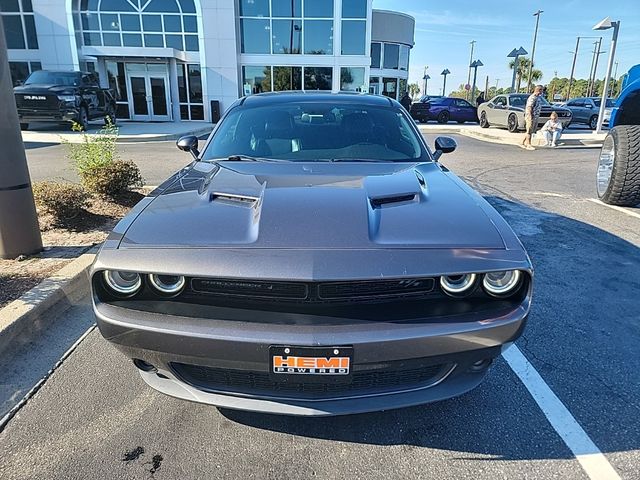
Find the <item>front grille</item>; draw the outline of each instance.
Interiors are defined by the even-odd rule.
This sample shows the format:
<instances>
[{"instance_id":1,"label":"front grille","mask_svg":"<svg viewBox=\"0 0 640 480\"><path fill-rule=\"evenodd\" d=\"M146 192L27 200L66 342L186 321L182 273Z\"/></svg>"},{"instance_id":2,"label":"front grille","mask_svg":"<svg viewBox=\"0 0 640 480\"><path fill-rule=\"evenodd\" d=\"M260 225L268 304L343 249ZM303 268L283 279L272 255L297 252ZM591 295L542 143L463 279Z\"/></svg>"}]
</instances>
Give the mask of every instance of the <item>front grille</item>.
<instances>
[{"instance_id":1,"label":"front grille","mask_svg":"<svg viewBox=\"0 0 640 480\"><path fill-rule=\"evenodd\" d=\"M400 295L429 293L434 290L435 282L433 278L421 279L389 280L381 281L321 283L318 287L318 293L320 298L329 299L360 297L382 297Z\"/></svg>"},{"instance_id":2,"label":"front grille","mask_svg":"<svg viewBox=\"0 0 640 480\"><path fill-rule=\"evenodd\" d=\"M329 399L358 395L390 393L415 388L426 387L438 381L452 368L452 364L421 365L421 359L404 362L386 362L383 367L371 370L353 371L351 383L336 383L331 381L321 382L314 378L313 381L306 381L292 375L286 382L274 380L273 376L265 372L224 369L172 362L170 366L179 378L198 389L208 391L256 395L267 397L284 397L291 395L303 399Z\"/></svg>"},{"instance_id":3,"label":"front grille","mask_svg":"<svg viewBox=\"0 0 640 480\"><path fill-rule=\"evenodd\" d=\"M17 94L15 96L17 108L40 110L58 110L60 101L56 95L46 94Z\"/></svg>"},{"instance_id":4,"label":"front grille","mask_svg":"<svg viewBox=\"0 0 640 480\"><path fill-rule=\"evenodd\" d=\"M253 281L217 279L194 278L191 283L193 290L200 293L220 294L238 296L259 297L293 299L304 299L308 296L307 285L303 283L289 282L275 282Z\"/></svg>"}]
</instances>

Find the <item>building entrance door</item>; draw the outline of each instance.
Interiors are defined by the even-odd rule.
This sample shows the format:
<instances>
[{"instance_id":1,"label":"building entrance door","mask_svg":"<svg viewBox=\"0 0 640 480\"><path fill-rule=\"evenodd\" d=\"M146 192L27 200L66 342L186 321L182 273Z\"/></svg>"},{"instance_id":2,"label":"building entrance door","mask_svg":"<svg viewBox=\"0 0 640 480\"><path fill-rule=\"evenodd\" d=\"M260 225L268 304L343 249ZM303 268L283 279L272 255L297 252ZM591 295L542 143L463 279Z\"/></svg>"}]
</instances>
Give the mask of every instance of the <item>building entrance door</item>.
<instances>
[{"instance_id":1,"label":"building entrance door","mask_svg":"<svg viewBox=\"0 0 640 480\"><path fill-rule=\"evenodd\" d=\"M126 63L127 87L129 91L129 104L132 120L145 121L171 121L170 96L168 69L166 64Z\"/></svg>"}]
</instances>

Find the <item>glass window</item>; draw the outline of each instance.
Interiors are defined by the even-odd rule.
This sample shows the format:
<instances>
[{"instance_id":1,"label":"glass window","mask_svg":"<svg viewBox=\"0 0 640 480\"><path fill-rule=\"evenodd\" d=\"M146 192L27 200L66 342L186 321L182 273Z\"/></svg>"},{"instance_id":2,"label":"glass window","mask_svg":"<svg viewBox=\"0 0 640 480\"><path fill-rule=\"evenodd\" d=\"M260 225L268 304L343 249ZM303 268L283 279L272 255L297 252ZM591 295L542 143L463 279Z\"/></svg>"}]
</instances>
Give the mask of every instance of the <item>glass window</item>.
<instances>
[{"instance_id":1,"label":"glass window","mask_svg":"<svg viewBox=\"0 0 640 480\"><path fill-rule=\"evenodd\" d=\"M305 67L304 72L304 90L332 90L332 67Z\"/></svg>"},{"instance_id":2,"label":"glass window","mask_svg":"<svg viewBox=\"0 0 640 480\"><path fill-rule=\"evenodd\" d=\"M189 96L189 101L193 103L202 103L203 99L202 93L201 70L199 65L188 65Z\"/></svg>"},{"instance_id":3,"label":"glass window","mask_svg":"<svg viewBox=\"0 0 640 480\"><path fill-rule=\"evenodd\" d=\"M83 30L100 30L99 19L98 15L93 13L85 13L80 16Z\"/></svg>"},{"instance_id":4,"label":"glass window","mask_svg":"<svg viewBox=\"0 0 640 480\"><path fill-rule=\"evenodd\" d=\"M0 0L0 12L20 12L20 10L18 0ZM23 62L11 62L17 64Z\"/></svg>"},{"instance_id":5,"label":"glass window","mask_svg":"<svg viewBox=\"0 0 640 480\"><path fill-rule=\"evenodd\" d=\"M366 18L367 12L367 0L342 0L342 18Z\"/></svg>"},{"instance_id":6,"label":"glass window","mask_svg":"<svg viewBox=\"0 0 640 480\"><path fill-rule=\"evenodd\" d=\"M196 13L195 5L193 1L194 0L178 0L179 4L180 2L181 9L183 13Z\"/></svg>"},{"instance_id":7,"label":"glass window","mask_svg":"<svg viewBox=\"0 0 640 480\"><path fill-rule=\"evenodd\" d=\"M182 120L189 120L189 106L187 105L180 105L180 115Z\"/></svg>"},{"instance_id":8,"label":"glass window","mask_svg":"<svg viewBox=\"0 0 640 480\"><path fill-rule=\"evenodd\" d=\"M272 0L272 17L301 17L301 0Z\"/></svg>"},{"instance_id":9,"label":"glass window","mask_svg":"<svg viewBox=\"0 0 640 480\"><path fill-rule=\"evenodd\" d=\"M84 33L83 35L84 45L91 46L101 46L102 42L100 33Z\"/></svg>"},{"instance_id":10,"label":"glass window","mask_svg":"<svg viewBox=\"0 0 640 480\"><path fill-rule=\"evenodd\" d=\"M127 96L126 81L124 67L124 63L120 62L106 61L106 67L109 87L115 91L116 101L127 101Z\"/></svg>"},{"instance_id":11,"label":"glass window","mask_svg":"<svg viewBox=\"0 0 640 480\"><path fill-rule=\"evenodd\" d=\"M197 17L195 16L183 16L184 31L190 33L197 33Z\"/></svg>"},{"instance_id":12,"label":"glass window","mask_svg":"<svg viewBox=\"0 0 640 480\"><path fill-rule=\"evenodd\" d=\"M243 66L243 95L254 94L271 91L271 67L267 66Z\"/></svg>"},{"instance_id":13,"label":"glass window","mask_svg":"<svg viewBox=\"0 0 640 480\"><path fill-rule=\"evenodd\" d=\"M351 21L347 20L342 22L342 28L341 51L343 55L365 55L366 37L366 22L362 21Z\"/></svg>"},{"instance_id":14,"label":"glass window","mask_svg":"<svg viewBox=\"0 0 640 480\"><path fill-rule=\"evenodd\" d=\"M22 18L24 18L27 40L27 44L29 49L38 49L38 44L35 25L34 20L34 15L26 15Z\"/></svg>"},{"instance_id":15,"label":"glass window","mask_svg":"<svg viewBox=\"0 0 640 480\"><path fill-rule=\"evenodd\" d=\"M297 54L301 53L302 22L299 20L274 20L272 22L272 52L282 54Z\"/></svg>"},{"instance_id":16,"label":"glass window","mask_svg":"<svg viewBox=\"0 0 640 480\"><path fill-rule=\"evenodd\" d=\"M341 103L341 98L337 98L333 101L322 104L315 102L297 102L293 104L280 104L234 109L221 121L216 134L209 143L202 156L203 160L225 158L231 155L246 155L292 161L328 161L338 159L347 160L351 159L395 162L429 160L428 154L421 145L419 135L399 106L370 106L358 104ZM256 132L270 132L273 134L260 137L264 141L256 142ZM277 118L277 128L269 128L268 123Z\"/></svg>"},{"instance_id":17,"label":"glass window","mask_svg":"<svg viewBox=\"0 0 640 480\"><path fill-rule=\"evenodd\" d=\"M311 1L307 0L304 4L304 17L333 18L333 8L334 4L333 0L313 0Z\"/></svg>"},{"instance_id":18,"label":"glass window","mask_svg":"<svg viewBox=\"0 0 640 480\"><path fill-rule=\"evenodd\" d=\"M162 30L161 16L157 15L143 15L142 18L143 30L146 32L161 32Z\"/></svg>"},{"instance_id":19,"label":"glass window","mask_svg":"<svg viewBox=\"0 0 640 480\"><path fill-rule=\"evenodd\" d=\"M400 47L399 68L401 70L407 71L409 66L409 47L405 45L401 45Z\"/></svg>"},{"instance_id":20,"label":"glass window","mask_svg":"<svg viewBox=\"0 0 640 480\"><path fill-rule=\"evenodd\" d=\"M127 31L135 31L137 32L141 30L140 23L140 16L131 14L122 14L120 16L121 26L122 30Z\"/></svg>"},{"instance_id":21,"label":"glass window","mask_svg":"<svg viewBox=\"0 0 640 480\"><path fill-rule=\"evenodd\" d=\"M341 87L339 88L343 91L350 91L361 92L366 91L366 87L364 86L365 80L365 67L341 67L340 78Z\"/></svg>"},{"instance_id":22,"label":"glass window","mask_svg":"<svg viewBox=\"0 0 640 480\"><path fill-rule=\"evenodd\" d=\"M266 54L270 54L270 31L269 20L253 19L241 19L240 23L241 27L242 53Z\"/></svg>"},{"instance_id":23,"label":"glass window","mask_svg":"<svg viewBox=\"0 0 640 480\"><path fill-rule=\"evenodd\" d=\"M199 51L199 46L198 37L195 35L185 35L185 50L188 51Z\"/></svg>"},{"instance_id":24,"label":"glass window","mask_svg":"<svg viewBox=\"0 0 640 480\"><path fill-rule=\"evenodd\" d=\"M22 0L22 11L25 12L31 12L33 11L32 4L31 0Z\"/></svg>"},{"instance_id":25,"label":"glass window","mask_svg":"<svg viewBox=\"0 0 640 480\"><path fill-rule=\"evenodd\" d=\"M101 14L100 16L101 18L102 30L119 31L120 27L118 17L118 15L114 14Z\"/></svg>"},{"instance_id":26,"label":"glass window","mask_svg":"<svg viewBox=\"0 0 640 480\"><path fill-rule=\"evenodd\" d=\"M269 0L240 0L240 16L269 17Z\"/></svg>"},{"instance_id":27,"label":"glass window","mask_svg":"<svg viewBox=\"0 0 640 480\"><path fill-rule=\"evenodd\" d=\"M333 55L333 21L321 20L312 20L310 21L305 21L303 30L304 36L304 53L309 54L314 54Z\"/></svg>"},{"instance_id":28,"label":"glass window","mask_svg":"<svg viewBox=\"0 0 640 480\"><path fill-rule=\"evenodd\" d=\"M134 8L130 3L125 0L102 0L100 3L100 11L119 12L134 12ZM97 5L91 7L92 10L97 10ZM83 10L85 8L80 8ZM155 0L153 1L159 1Z\"/></svg>"},{"instance_id":29,"label":"glass window","mask_svg":"<svg viewBox=\"0 0 640 480\"><path fill-rule=\"evenodd\" d=\"M395 44L384 44L384 69L398 69L399 53L399 45Z\"/></svg>"},{"instance_id":30,"label":"glass window","mask_svg":"<svg viewBox=\"0 0 640 480\"><path fill-rule=\"evenodd\" d=\"M21 16L17 15L5 16L2 17L4 25L6 42L7 42L7 49L25 49L25 41L22 26Z\"/></svg>"},{"instance_id":31,"label":"glass window","mask_svg":"<svg viewBox=\"0 0 640 480\"><path fill-rule=\"evenodd\" d=\"M403 78L399 79L399 98L400 98L405 94L403 93L408 92L407 87L407 79L401 79Z\"/></svg>"},{"instance_id":32,"label":"glass window","mask_svg":"<svg viewBox=\"0 0 640 480\"><path fill-rule=\"evenodd\" d=\"M163 17L164 27L164 32L181 32L182 30L181 21L181 17L178 15L166 15Z\"/></svg>"},{"instance_id":33,"label":"glass window","mask_svg":"<svg viewBox=\"0 0 640 480\"><path fill-rule=\"evenodd\" d=\"M145 34L144 37L144 42L146 47L164 47L163 37L162 35L154 34Z\"/></svg>"},{"instance_id":34,"label":"glass window","mask_svg":"<svg viewBox=\"0 0 640 480\"><path fill-rule=\"evenodd\" d=\"M148 5L144 9L144 11L152 12L165 13L180 13L178 5L175 1L165 0L151 0ZM139 1L140 5L142 6L146 3L143 1ZM103 3L106 0L102 0Z\"/></svg>"},{"instance_id":35,"label":"glass window","mask_svg":"<svg viewBox=\"0 0 640 480\"><path fill-rule=\"evenodd\" d=\"M397 99L397 78L383 78L383 89L382 94L391 98Z\"/></svg>"},{"instance_id":36,"label":"glass window","mask_svg":"<svg viewBox=\"0 0 640 480\"><path fill-rule=\"evenodd\" d=\"M178 76L178 85L179 101L186 103L187 101L187 87L186 82L185 71L186 65L182 64L178 64L177 72Z\"/></svg>"},{"instance_id":37,"label":"glass window","mask_svg":"<svg viewBox=\"0 0 640 480\"><path fill-rule=\"evenodd\" d=\"M29 75L29 66L27 62L9 62L10 71L13 87L17 86L23 83Z\"/></svg>"},{"instance_id":38,"label":"glass window","mask_svg":"<svg viewBox=\"0 0 640 480\"><path fill-rule=\"evenodd\" d=\"M103 33L103 45L106 46L121 46L120 34L116 33Z\"/></svg>"},{"instance_id":39,"label":"glass window","mask_svg":"<svg viewBox=\"0 0 640 480\"><path fill-rule=\"evenodd\" d=\"M379 43L372 43L371 46L371 68L380 68L381 52L381 44Z\"/></svg>"},{"instance_id":40,"label":"glass window","mask_svg":"<svg viewBox=\"0 0 640 480\"><path fill-rule=\"evenodd\" d=\"M190 108L191 120L204 120L204 109L202 105L191 105Z\"/></svg>"},{"instance_id":41,"label":"glass window","mask_svg":"<svg viewBox=\"0 0 640 480\"><path fill-rule=\"evenodd\" d=\"M165 35L165 40L167 49L168 48L173 48L177 50L184 50L183 43L183 39L182 35Z\"/></svg>"},{"instance_id":42,"label":"glass window","mask_svg":"<svg viewBox=\"0 0 640 480\"><path fill-rule=\"evenodd\" d=\"M143 46L142 42L142 38L141 34L134 34L124 33L123 36L123 45L129 47L141 47Z\"/></svg>"},{"instance_id":43,"label":"glass window","mask_svg":"<svg viewBox=\"0 0 640 480\"><path fill-rule=\"evenodd\" d=\"M273 69L273 91L302 90L302 67L274 66Z\"/></svg>"},{"instance_id":44,"label":"glass window","mask_svg":"<svg viewBox=\"0 0 640 480\"><path fill-rule=\"evenodd\" d=\"M30 68L31 72L42 70L42 67L41 62L30 62Z\"/></svg>"}]
</instances>

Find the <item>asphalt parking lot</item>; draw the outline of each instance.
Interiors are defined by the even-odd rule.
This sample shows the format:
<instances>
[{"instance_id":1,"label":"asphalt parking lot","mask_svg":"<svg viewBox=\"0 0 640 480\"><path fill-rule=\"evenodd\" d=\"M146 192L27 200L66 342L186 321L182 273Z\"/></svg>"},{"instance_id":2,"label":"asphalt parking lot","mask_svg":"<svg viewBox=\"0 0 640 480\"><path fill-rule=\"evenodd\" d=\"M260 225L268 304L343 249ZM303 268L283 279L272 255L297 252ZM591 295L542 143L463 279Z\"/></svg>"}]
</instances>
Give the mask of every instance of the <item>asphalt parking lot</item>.
<instances>
[{"instance_id":1,"label":"asphalt parking lot","mask_svg":"<svg viewBox=\"0 0 640 480\"><path fill-rule=\"evenodd\" d=\"M539 149L534 152L458 137L459 150L442 158L443 163L477 189L502 213L527 247L535 268L535 298L527 329L512 353L496 363L485 382L474 391L455 399L415 408L347 417L312 419L273 416L218 409L168 398L146 387L131 364L106 343L96 331L91 331L0 433L0 478L5 479L58 478L98 479L111 478L149 479L244 478L269 479L343 478L560 479L640 478L640 305L640 208L616 209L594 202L597 149L577 148ZM15 403L37 378L33 371L47 371L53 360L92 323L89 306L81 303L67 312L57 332L46 332L51 339L25 346L10 359L2 360L4 404ZM146 149L144 157L136 158L145 172L164 178L189 160L167 142ZM30 168L34 157L28 152Z\"/></svg>"}]
</instances>

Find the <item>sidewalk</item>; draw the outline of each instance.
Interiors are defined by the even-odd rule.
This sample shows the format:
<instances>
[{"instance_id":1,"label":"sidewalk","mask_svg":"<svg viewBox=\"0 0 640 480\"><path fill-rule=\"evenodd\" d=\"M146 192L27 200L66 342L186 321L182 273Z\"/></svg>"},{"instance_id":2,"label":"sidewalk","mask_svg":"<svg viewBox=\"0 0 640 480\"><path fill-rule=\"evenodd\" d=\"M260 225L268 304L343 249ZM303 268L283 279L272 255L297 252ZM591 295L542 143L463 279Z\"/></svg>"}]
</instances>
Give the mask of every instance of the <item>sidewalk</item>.
<instances>
[{"instance_id":1,"label":"sidewalk","mask_svg":"<svg viewBox=\"0 0 640 480\"><path fill-rule=\"evenodd\" d=\"M119 133L118 142L124 143L175 140L185 135L193 135L200 136L209 134L213 128L213 124L206 122L187 121L175 122L146 122L118 121ZM74 143L79 143L83 140L80 132L74 132L62 125L41 123L32 123L27 131L22 131L23 143L36 143L59 144L64 140ZM103 126L102 120L91 122L88 130L89 134L98 132Z\"/></svg>"},{"instance_id":2,"label":"sidewalk","mask_svg":"<svg viewBox=\"0 0 640 480\"><path fill-rule=\"evenodd\" d=\"M520 145L524 136L524 132L511 133L508 130L495 127L485 128L473 124L463 125L451 123L452 124L419 124L418 127L423 134L458 134L484 141L501 144ZM591 148L600 148L607 133L596 134L589 130L573 129L569 128L562 136L560 140L561 146L579 146ZM533 146L542 146L543 140L536 135L532 141Z\"/></svg>"}]
</instances>

